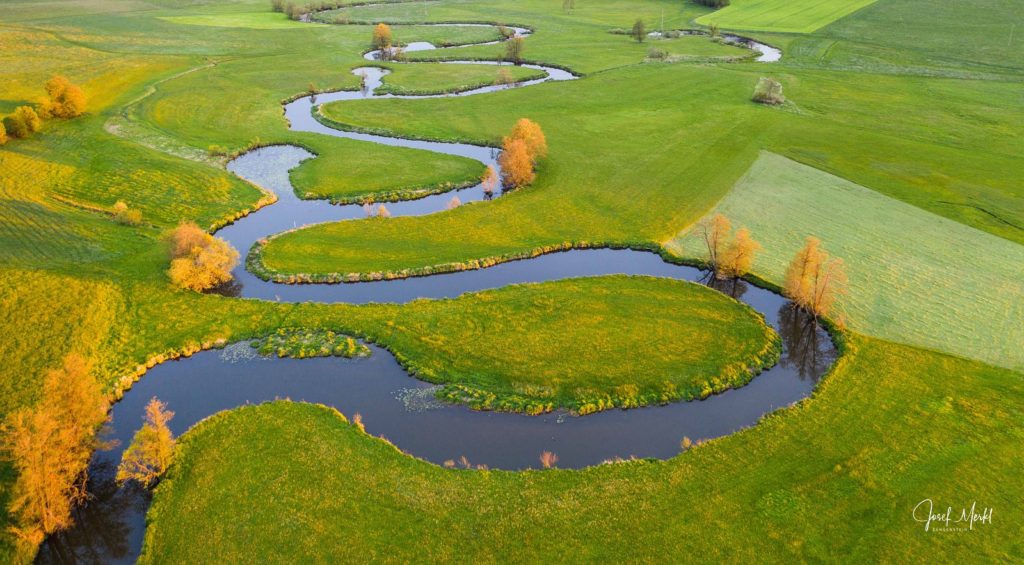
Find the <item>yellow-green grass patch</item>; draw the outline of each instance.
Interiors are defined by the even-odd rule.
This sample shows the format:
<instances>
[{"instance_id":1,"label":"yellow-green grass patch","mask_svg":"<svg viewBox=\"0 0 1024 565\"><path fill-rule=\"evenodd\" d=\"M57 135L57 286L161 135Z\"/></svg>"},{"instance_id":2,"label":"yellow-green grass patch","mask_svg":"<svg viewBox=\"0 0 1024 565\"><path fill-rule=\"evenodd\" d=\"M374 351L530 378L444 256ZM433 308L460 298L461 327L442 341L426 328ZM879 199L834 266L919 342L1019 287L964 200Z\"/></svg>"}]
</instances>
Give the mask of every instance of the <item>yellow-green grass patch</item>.
<instances>
[{"instance_id":1,"label":"yellow-green grass patch","mask_svg":"<svg viewBox=\"0 0 1024 565\"><path fill-rule=\"evenodd\" d=\"M737 225L746 226L764 246L754 265L756 273L781 283L787 263L809 235L820 238L830 253L845 260L850 292L840 300L852 329L891 340L935 349L1018 370L1024 367L1024 246L1006 240L935 215L843 179L770 153L764 153L713 211L725 214ZM668 245L674 252L701 258L700 242L684 233Z\"/></svg>"},{"instance_id":2,"label":"yellow-green grass patch","mask_svg":"<svg viewBox=\"0 0 1024 565\"><path fill-rule=\"evenodd\" d=\"M725 29L747 30L788 33L810 33L873 3L876 0L735 0L732 4L720 10L700 17L696 21L703 25L716 24Z\"/></svg>"},{"instance_id":3,"label":"yellow-green grass patch","mask_svg":"<svg viewBox=\"0 0 1024 565\"><path fill-rule=\"evenodd\" d=\"M186 16L168 16L159 18L175 24L200 26L237 28L266 30L271 29L302 29L309 30L309 24L292 20L282 13L267 11L261 12L190 15Z\"/></svg>"}]
</instances>

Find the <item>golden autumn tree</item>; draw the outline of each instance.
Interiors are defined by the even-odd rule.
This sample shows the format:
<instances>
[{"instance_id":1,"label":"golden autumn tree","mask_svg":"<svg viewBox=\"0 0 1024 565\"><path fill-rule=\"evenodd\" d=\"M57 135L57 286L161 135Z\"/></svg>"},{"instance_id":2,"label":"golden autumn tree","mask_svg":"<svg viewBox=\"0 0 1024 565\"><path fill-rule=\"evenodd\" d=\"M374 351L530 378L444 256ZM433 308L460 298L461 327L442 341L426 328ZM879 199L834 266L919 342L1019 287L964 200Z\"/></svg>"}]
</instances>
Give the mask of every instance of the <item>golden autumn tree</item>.
<instances>
[{"instance_id":1,"label":"golden autumn tree","mask_svg":"<svg viewBox=\"0 0 1024 565\"><path fill-rule=\"evenodd\" d=\"M65 77L58 75L53 77L46 83L45 89L49 98L42 105L43 114L48 117L67 119L76 117L84 113L86 106L86 97L81 88L71 83Z\"/></svg>"},{"instance_id":2,"label":"golden autumn tree","mask_svg":"<svg viewBox=\"0 0 1024 565\"><path fill-rule=\"evenodd\" d=\"M8 135L13 138L25 138L29 136L30 132L28 126L20 115L15 113L4 117L2 123Z\"/></svg>"},{"instance_id":3,"label":"golden autumn tree","mask_svg":"<svg viewBox=\"0 0 1024 565\"><path fill-rule=\"evenodd\" d=\"M518 188L531 184L535 178L533 167L533 161L526 144L522 139L514 139L510 137L506 137L503 144L503 150L499 157L499 164L502 170L501 175L504 186L511 188Z\"/></svg>"},{"instance_id":4,"label":"golden autumn tree","mask_svg":"<svg viewBox=\"0 0 1024 565\"><path fill-rule=\"evenodd\" d=\"M30 133L35 133L41 128L42 120L34 109L29 106L20 106L15 110L14 114L20 117L21 120L25 125Z\"/></svg>"},{"instance_id":5,"label":"golden autumn tree","mask_svg":"<svg viewBox=\"0 0 1024 565\"><path fill-rule=\"evenodd\" d=\"M720 270L720 260L726 249L731 232L731 221L721 213L717 213L709 218L705 218L698 222L693 234L704 243L707 254L707 263L717 274Z\"/></svg>"},{"instance_id":6,"label":"golden autumn tree","mask_svg":"<svg viewBox=\"0 0 1024 565\"><path fill-rule=\"evenodd\" d=\"M166 404L153 397L145 407L144 425L135 434L130 445L124 452L116 476L117 482L122 483L133 480L146 487L151 486L164 472L170 464L173 456L176 441L167 423L174 417L174 412L168 410Z\"/></svg>"},{"instance_id":7,"label":"golden autumn tree","mask_svg":"<svg viewBox=\"0 0 1024 565\"><path fill-rule=\"evenodd\" d=\"M231 271L237 264L240 255L224 240L211 236L193 223L182 223L171 233L170 246L171 261L169 275L173 283L181 288L199 291L207 290L231 280Z\"/></svg>"},{"instance_id":8,"label":"golden autumn tree","mask_svg":"<svg viewBox=\"0 0 1024 565\"><path fill-rule=\"evenodd\" d=\"M0 123L0 145L5 145L8 139L6 129L1 120Z\"/></svg>"},{"instance_id":9,"label":"golden autumn tree","mask_svg":"<svg viewBox=\"0 0 1024 565\"><path fill-rule=\"evenodd\" d=\"M372 32L372 44L374 49L382 51L382 59L390 49L393 40L391 27L384 23L378 23L374 28Z\"/></svg>"},{"instance_id":10,"label":"golden autumn tree","mask_svg":"<svg viewBox=\"0 0 1024 565\"><path fill-rule=\"evenodd\" d=\"M525 39L519 36L514 36L505 41L505 49L504 60L512 63L516 65L521 65L523 62L523 55L525 48Z\"/></svg>"},{"instance_id":11,"label":"golden autumn tree","mask_svg":"<svg viewBox=\"0 0 1024 565\"><path fill-rule=\"evenodd\" d=\"M548 148L545 136L539 124L527 118L520 118L514 125L509 135L510 138L523 140L530 155L531 159L534 163L547 156Z\"/></svg>"},{"instance_id":12,"label":"golden autumn tree","mask_svg":"<svg viewBox=\"0 0 1024 565\"><path fill-rule=\"evenodd\" d=\"M71 509L86 498L85 484L88 465L93 450L100 446L96 433L107 418L107 401L98 382L92 377L90 364L80 355L70 354L61 368L49 371L44 378L42 398L36 407L19 409L9 416L3 427L2 445L18 474L8 510L15 519L16 525L11 529L15 534L31 543L39 544L47 534L72 526Z\"/></svg>"},{"instance_id":13,"label":"golden autumn tree","mask_svg":"<svg viewBox=\"0 0 1024 565\"><path fill-rule=\"evenodd\" d=\"M742 277L750 272L756 252L761 249L761 245L752 238L747 228L740 228L735 234L731 242L726 246L724 251L719 258L720 265L717 271L719 277Z\"/></svg>"},{"instance_id":14,"label":"golden autumn tree","mask_svg":"<svg viewBox=\"0 0 1024 565\"><path fill-rule=\"evenodd\" d=\"M845 293L847 280L844 263L841 259L831 258L821 245L821 241L814 237L808 237L803 248L798 251L789 265L785 274L784 293L799 306L817 317L826 316L832 313L837 297Z\"/></svg>"}]
</instances>

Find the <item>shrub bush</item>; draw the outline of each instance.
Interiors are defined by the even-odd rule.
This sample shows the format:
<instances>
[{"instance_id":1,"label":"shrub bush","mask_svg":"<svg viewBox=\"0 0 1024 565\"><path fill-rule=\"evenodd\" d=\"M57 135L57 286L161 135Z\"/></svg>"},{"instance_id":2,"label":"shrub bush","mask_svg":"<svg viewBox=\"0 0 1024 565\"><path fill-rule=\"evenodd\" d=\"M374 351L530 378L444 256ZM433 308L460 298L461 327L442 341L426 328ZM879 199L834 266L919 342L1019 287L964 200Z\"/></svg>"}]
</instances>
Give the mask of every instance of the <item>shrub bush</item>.
<instances>
[{"instance_id":1,"label":"shrub bush","mask_svg":"<svg viewBox=\"0 0 1024 565\"><path fill-rule=\"evenodd\" d=\"M773 105L783 104L785 101L782 84L775 80L767 77L761 77L756 85L752 96L752 100L759 103Z\"/></svg>"},{"instance_id":2,"label":"shrub bush","mask_svg":"<svg viewBox=\"0 0 1024 565\"><path fill-rule=\"evenodd\" d=\"M130 209L126 203L122 201L117 201L112 208L114 219L121 224L135 226L142 224L142 215L140 210Z\"/></svg>"},{"instance_id":3,"label":"shrub bush","mask_svg":"<svg viewBox=\"0 0 1024 565\"><path fill-rule=\"evenodd\" d=\"M25 138L29 136L30 131L28 126L20 115L16 114L12 114L3 118L3 124L8 135L13 138Z\"/></svg>"},{"instance_id":4,"label":"shrub bush","mask_svg":"<svg viewBox=\"0 0 1024 565\"><path fill-rule=\"evenodd\" d=\"M181 288L199 291L207 290L232 279L231 271L237 264L240 254L225 241L208 234L193 223L181 223L172 233L170 239L171 265L168 273L173 283Z\"/></svg>"}]
</instances>

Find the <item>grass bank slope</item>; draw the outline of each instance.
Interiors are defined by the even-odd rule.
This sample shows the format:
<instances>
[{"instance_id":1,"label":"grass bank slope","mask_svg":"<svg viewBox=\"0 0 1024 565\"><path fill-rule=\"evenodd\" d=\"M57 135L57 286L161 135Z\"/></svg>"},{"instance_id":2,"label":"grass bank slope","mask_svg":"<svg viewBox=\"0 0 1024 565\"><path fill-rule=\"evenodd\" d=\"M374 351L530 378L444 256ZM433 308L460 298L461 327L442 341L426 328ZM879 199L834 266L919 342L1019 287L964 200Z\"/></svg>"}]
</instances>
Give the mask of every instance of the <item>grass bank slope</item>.
<instances>
[{"instance_id":1,"label":"grass bank slope","mask_svg":"<svg viewBox=\"0 0 1024 565\"><path fill-rule=\"evenodd\" d=\"M810 402L772 417L751 429L707 444L668 461L613 464L576 471L553 470L520 472L448 470L405 456L384 442L368 437L329 408L283 402L242 408L210 418L185 436L168 478L157 488L141 562L266 562L383 560L590 561L599 559L788 562L798 561L905 562L940 554L951 560L1016 561L1022 557L1020 448L1024 415L1017 400L1024 391L1019 374L908 347L854 337L855 352L827 379ZM940 508L993 507L994 521L968 532L928 532L913 518L913 507L928 497Z\"/></svg>"},{"instance_id":2,"label":"grass bank slope","mask_svg":"<svg viewBox=\"0 0 1024 565\"><path fill-rule=\"evenodd\" d=\"M891 340L932 348L1010 368L1024 369L1024 270L1024 247L932 214L840 178L770 153L764 153L715 210L750 229L765 248L756 259L755 271L771 280L782 281L787 263L809 234L821 238L832 255L845 259L850 283L849 294L841 300L853 329ZM669 245L678 253L701 257L698 240L683 234Z\"/></svg>"},{"instance_id":3,"label":"grass bank slope","mask_svg":"<svg viewBox=\"0 0 1024 565\"><path fill-rule=\"evenodd\" d=\"M695 20L702 25L716 24L724 29L737 30L748 30L785 33L810 33L875 2L875 0L735 0L731 5Z\"/></svg>"}]
</instances>

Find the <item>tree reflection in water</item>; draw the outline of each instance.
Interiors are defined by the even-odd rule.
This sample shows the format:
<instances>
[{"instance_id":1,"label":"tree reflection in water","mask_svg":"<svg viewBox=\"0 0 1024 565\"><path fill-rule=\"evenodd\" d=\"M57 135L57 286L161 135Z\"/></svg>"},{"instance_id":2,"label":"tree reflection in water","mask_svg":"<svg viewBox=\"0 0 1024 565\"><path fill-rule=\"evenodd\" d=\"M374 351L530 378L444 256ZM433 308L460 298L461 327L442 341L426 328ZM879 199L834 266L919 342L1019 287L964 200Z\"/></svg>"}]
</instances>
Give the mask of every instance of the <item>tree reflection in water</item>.
<instances>
[{"instance_id":1,"label":"tree reflection in water","mask_svg":"<svg viewBox=\"0 0 1024 565\"><path fill-rule=\"evenodd\" d=\"M87 503L77 506L73 512L75 527L49 536L41 547L36 562L41 563L108 563L122 561L128 557L131 549L129 539L132 528L124 519L131 516L143 517L149 504L150 493L133 483L120 487L115 480L116 464L110 460L95 460L91 466L88 490L90 497Z\"/></svg>"},{"instance_id":2,"label":"tree reflection in water","mask_svg":"<svg viewBox=\"0 0 1024 565\"><path fill-rule=\"evenodd\" d=\"M701 276L698 282L735 299L740 300L748 290L749 283L741 279L735 278L722 279L717 277L713 271L701 271Z\"/></svg>"},{"instance_id":3,"label":"tree reflection in water","mask_svg":"<svg viewBox=\"0 0 1024 565\"><path fill-rule=\"evenodd\" d=\"M779 331L788 354L781 362L782 367L795 369L800 378L816 380L827 371L828 367L835 361L836 353L824 328L817 322L815 318L788 302L779 309Z\"/></svg>"}]
</instances>

